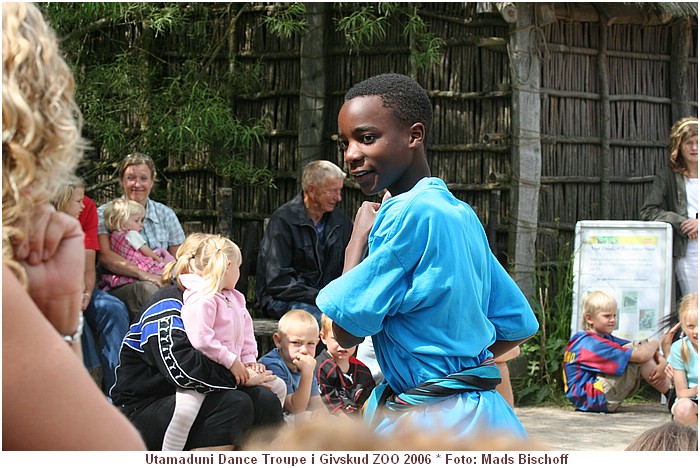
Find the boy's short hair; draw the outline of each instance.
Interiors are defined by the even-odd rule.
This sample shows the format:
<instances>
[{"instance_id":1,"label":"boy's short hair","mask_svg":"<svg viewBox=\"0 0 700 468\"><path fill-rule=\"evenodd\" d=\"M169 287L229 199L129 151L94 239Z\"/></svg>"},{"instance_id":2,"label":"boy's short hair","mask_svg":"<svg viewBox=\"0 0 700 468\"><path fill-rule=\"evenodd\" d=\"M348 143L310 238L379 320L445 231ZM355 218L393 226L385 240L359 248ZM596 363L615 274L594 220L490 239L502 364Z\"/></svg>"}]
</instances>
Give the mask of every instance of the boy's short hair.
<instances>
[{"instance_id":1,"label":"boy's short hair","mask_svg":"<svg viewBox=\"0 0 700 468\"><path fill-rule=\"evenodd\" d=\"M317 336L319 333L318 323L315 317L307 311L300 309L292 309L284 314L279 320L277 331L282 337L287 335L286 331L291 323L295 323L303 325L309 328L315 328Z\"/></svg>"},{"instance_id":2,"label":"boy's short hair","mask_svg":"<svg viewBox=\"0 0 700 468\"><path fill-rule=\"evenodd\" d=\"M617 302L613 296L603 291L593 291L585 297L582 304L583 326L585 329L589 328L588 324L586 320L586 315L590 314L591 318L594 318L598 312L612 309L617 311Z\"/></svg>"},{"instance_id":3,"label":"boy's short hair","mask_svg":"<svg viewBox=\"0 0 700 468\"><path fill-rule=\"evenodd\" d=\"M131 216L135 214L142 216L145 216L145 208L137 202L121 197L113 200L107 203L104 210L104 221L105 227L109 232L120 231L124 231L126 223Z\"/></svg>"},{"instance_id":4,"label":"boy's short hair","mask_svg":"<svg viewBox=\"0 0 700 468\"><path fill-rule=\"evenodd\" d=\"M426 145L431 128L433 117L432 104L426 91L415 80L408 76L394 73L387 73L374 76L358 83L348 90L345 96L345 101L362 96L377 96L381 97L384 107L390 110L396 118L410 125L420 121L425 127L424 145Z\"/></svg>"},{"instance_id":5,"label":"boy's short hair","mask_svg":"<svg viewBox=\"0 0 700 468\"><path fill-rule=\"evenodd\" d=\"M331 333L332 333L332 327L333 321L326 314L322 314L321 319L321 328L320 332L326 337Z\"/></svg>"}]
</instances>

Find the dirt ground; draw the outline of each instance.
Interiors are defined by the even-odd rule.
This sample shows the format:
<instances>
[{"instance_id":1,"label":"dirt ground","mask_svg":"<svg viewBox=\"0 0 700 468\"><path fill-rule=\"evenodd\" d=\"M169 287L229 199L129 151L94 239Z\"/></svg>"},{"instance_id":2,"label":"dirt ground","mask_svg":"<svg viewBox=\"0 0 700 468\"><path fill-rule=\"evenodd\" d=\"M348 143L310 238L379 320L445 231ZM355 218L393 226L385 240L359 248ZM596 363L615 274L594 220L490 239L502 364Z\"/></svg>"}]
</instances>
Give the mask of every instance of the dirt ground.
<instances>
[{"instance_id":1,"label":"dirt ground","mask_svg":"<svg viewBox=\"0 0 700 468\"><path fill-rule=\"evenodd\" d=\"M670 421L671 417L665 404L650 402L642 403L624 403L616 413L589 413L574 411L573 407L522 407L514 410L531 438L545 444L553 450L568 451L623 451L639 434L652 427Z\"/></svg>"}]
</instances>

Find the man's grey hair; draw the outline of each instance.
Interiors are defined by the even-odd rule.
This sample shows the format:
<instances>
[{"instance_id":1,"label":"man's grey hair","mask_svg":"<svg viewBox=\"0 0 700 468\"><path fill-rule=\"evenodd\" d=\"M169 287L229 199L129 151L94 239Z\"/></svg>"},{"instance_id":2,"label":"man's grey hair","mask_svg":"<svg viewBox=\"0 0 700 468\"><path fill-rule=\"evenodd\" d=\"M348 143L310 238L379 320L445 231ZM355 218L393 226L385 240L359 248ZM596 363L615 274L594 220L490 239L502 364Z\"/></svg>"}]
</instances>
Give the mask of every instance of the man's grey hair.
<instances>
[{"instance_id":1,"label":"man's grey hair","mask_svg":"<svg viewBox=\"0 0 700 468\"><path fill-rule=\"evenodd\" d=\"M302 189L306 189L310 183L311 185L318 186L328 179L345 179L347 174L335 164L327 160L317 160L311 162L305 167L302 178Z\"/></svg>"}]
</instances>

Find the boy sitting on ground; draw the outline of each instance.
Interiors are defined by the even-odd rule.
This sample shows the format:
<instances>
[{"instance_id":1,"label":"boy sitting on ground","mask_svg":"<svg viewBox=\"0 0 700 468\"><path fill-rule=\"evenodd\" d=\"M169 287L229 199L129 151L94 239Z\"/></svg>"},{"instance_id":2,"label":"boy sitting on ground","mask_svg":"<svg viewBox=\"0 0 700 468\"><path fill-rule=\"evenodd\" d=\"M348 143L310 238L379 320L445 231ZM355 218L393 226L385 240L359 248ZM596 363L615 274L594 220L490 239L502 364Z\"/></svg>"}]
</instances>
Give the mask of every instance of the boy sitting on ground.
<instances>
[{"instance_id":1,"label":"boy sitting on ground","mask_svg":"<svg viewBox=\"0 0 700 468\"><path fill-rule=\"evenodd\" d=\"M319 328L317 320L310 313L300 309L294 309L287 312L279 319L277 331L272 335L276 347L270 351L259 360L269 370L284 381L287 387L287 394L283 407L285 414L285 420L292 421L300 417L304 418L319 410L326 412L320 397L319 386L314 371L316 363L315 358L315 350L319 340Z\"/></svg>"},{"instance_id":2,"label":"boy sitting on ground","mask_svg":"<svg viewBox=\"0 0 700 468\"><path fill-rule=\"evenodd\" d=\"M594 291L587 295L582 304L584 331L577 332L570 339L564 355L564 386L567 398L574 404L577 410L592 412L615 412L623 400L632 395L638 388L642 377L663 395L669 391L670 381L664 372L667 362L658 351L660 343L655 339L631 342L611 335L617 323L617 302L611 295L602 291Z\"/></svg>"}]
</instances>

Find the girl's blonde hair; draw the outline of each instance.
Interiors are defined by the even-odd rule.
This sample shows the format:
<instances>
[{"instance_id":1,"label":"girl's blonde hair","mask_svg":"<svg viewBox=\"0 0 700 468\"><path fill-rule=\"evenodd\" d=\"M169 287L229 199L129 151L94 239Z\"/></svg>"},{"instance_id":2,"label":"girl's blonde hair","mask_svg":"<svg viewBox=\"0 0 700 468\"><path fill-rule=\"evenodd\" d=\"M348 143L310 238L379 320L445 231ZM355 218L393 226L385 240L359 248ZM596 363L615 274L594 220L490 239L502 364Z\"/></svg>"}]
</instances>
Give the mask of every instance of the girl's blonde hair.
<instances>
[{"instance_id":1,"label":"girl's blonde hair","mask_svg":"<svg viewBox=\"0 0 700 468\"><path fill-rule=\"evenodd\" d=\"M168 284L174 280L181 288L183 287L178 277L182 274L192 273L192 264L197 250L200 244L209 234L199 232L190 234L177 249L175 260L165 265L162 275L162 280L163 284Z\"/></svg>"},{"instance_id":2,"label":"girl's blonde hair","mask_svg":"<svg viewBox=\"0 0 700 468\"><path fill-rule=\"evenodd\" d=\"M590 324L587 322L586 318L589 314L592 320L600 311L617 310L617 302L613 296L603 291L593 291L584 298L582 305L582 322L583 328L587 330L591 328Z\"/></svg>"},{"instance_id":3,"label":"girl's blonde hair","mask_svg":"<svg viewBox=\"0 0 700 468\"><path fill-rule=\"evenodd\" d=\"M222 281L231 261L233 267L240 267L242 260L242 255L240 249L234 242L227 238L220 235L212 235L201 241L195 253L192 266L204 280L205 285L202 291L204 296L212 295L216 292L220 291Z\"/></svg>"},{"instance_id":4,"label":"girl's blonde hair","mask_svg":"<svg viewBox=\"0 0 700 468\"><path fill-rule=\"evenodd\" d=\"M58 193L51 202L57 211L65 212L68 206L73 202L73 198L76 189L80 188L85 189L85 182L80 178L74 175L70 180Z\"/></svg>"},{"instance_id":5,"label":"girl's blonde hair","mask_svg":"<svg viewBox=\"0 0 700 468\"><path fill-rule=\"evenodd\" d=\"M683 157L681 150L682 144L690 138L698 135L698 122L697 117L686 117L676 122L672 127L670 134L669 141L670 149L669 166L672 170L685 176L690 176L690 169L687 162Z\"/></svg>"},{"instance_id":6,"label":"girl's blonde hair","mask_svg":"<svg viewBox=\"0 0 700 468\"><path fill-rule=\"evenodd\" d=\"M683 297L680 302L678 308L678 318L682 328L683 327L684 319L689 315L693 313L698 314L698 293L690 293ZM686 364L688 364L690 357L690 352L687 339L681 340L680 351L682 361Z\"/></svg>"},{"instance_id":7,"label":"girl's blonde hair","mask_svg":"<svg viewBox=\"0 0 700 468\"><path fill-rule=\"evenodd\" d=\"M81 137L82 118L74 100L75 83L72 73L59 50L55 33L48 25L35 5L28 3L2 3L2 174L3 264L8 266L26 286L26 274L23 267L14 258L14 246L26 240L31 234L31 219L36 207L50 202L64 185L82 157L87 143Z\"/></svg>"},{"instance_id":8,"label":"girl's blonde hair","mask_svg":"<svg viewBox=\"0 0 700 468\"><path fill-rule=\"evenodd\" d=\"M108 202L105 206L104 215L103 213L105 228L110 232L125 230L125 225L131 216L136 215L145 216L145 208L137 202L121 197Z\"/></svg>"}]
</instances>

